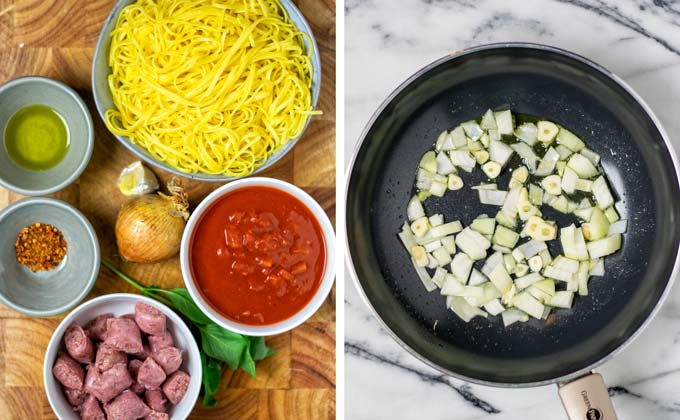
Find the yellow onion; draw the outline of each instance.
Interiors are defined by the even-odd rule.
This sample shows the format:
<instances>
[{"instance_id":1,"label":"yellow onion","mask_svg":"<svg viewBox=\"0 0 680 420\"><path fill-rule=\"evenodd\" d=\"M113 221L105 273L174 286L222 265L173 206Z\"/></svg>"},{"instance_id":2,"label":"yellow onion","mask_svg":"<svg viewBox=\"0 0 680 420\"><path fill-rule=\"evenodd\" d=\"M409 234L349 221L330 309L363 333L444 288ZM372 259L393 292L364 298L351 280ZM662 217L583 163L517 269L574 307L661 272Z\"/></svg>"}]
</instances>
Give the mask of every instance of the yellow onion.
<instances>
[{"instance_id":1,"label":"yellow onion","mask_svg":"<svg viewBox=\"0 0 680 420\"><path fill-rule=\"evenodd\" d=\"M115 227L116 241L120 255L125 259L132 262L147 263L156 262L173 256L179 253L182 235L189 215L187 197L183 189L172 180L168 185L169 195L161 193L144 195L131 200L122 207L118 214Z\"/></svg>"}]
</instances>

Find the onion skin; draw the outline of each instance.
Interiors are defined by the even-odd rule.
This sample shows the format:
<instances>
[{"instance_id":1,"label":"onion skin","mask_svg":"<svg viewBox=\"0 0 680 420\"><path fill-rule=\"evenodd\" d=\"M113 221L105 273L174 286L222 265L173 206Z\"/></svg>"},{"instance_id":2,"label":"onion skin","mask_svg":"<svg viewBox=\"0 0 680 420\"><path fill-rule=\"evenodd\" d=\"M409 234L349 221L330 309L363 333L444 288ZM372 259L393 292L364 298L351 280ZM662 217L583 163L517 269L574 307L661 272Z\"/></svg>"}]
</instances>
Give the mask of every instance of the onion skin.
<instances>
[{"instance_id":1,"label":"onion skin","mask_svg":"<svg viewBox=\"0 0 680 420\"><path fill-rule=\"evenodd\" d=\"M141 263L151 263L163 260L176 255L180 249L182 234L186 224L183 213L177 209L177 203L172 199L175 197L153 194L136 197L126 203L119 211L115 227L116 241L120 255L127 261Z\"/></svg>"}]
</instances>

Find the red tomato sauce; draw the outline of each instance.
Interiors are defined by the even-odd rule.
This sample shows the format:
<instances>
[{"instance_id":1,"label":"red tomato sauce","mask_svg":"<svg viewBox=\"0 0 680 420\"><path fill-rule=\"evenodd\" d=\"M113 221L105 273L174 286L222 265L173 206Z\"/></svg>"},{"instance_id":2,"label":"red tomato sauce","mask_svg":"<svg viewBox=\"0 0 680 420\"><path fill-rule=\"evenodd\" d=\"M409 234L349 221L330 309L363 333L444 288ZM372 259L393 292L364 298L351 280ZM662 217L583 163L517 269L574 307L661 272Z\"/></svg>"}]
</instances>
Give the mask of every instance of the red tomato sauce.
<instances>
[{"instance_id":1,"label":"red tomato sauce","mask_svg":"<svg viewBox=\"0 0 680 420\"><path fill-rule=\"evenodd\" d=\"M203 214L194 231L190 248L190 258L192 271L199 290L214 309L226 317L250 325L268 325L287 319L297 313L312 299L320 284L325 268L326 254L325 243L321 227L311 211L295 197L278 189L257 186L239 189L226 195L217 201Z\"/></svg>"}]
</instances>

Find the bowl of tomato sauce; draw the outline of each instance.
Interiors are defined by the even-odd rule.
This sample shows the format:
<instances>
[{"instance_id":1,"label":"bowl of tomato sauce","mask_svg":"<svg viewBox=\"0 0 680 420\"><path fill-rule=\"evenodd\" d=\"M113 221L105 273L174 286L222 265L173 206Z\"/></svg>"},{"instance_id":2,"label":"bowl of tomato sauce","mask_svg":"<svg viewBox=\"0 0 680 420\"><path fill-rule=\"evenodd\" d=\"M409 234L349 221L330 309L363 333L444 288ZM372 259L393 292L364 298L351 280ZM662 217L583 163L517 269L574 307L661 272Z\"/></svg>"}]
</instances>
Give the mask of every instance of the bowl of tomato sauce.
<instances>
[{"instance_id":1,"label":"bowl of tomato sauce","mask_svg":"<svg viewBox=\"0 0 680 420\"><path fill-rule=\"evenodd\" d=\"M273 335L295 328L314 314L329 294L335 278L334 265L335 237L333 227L325 212L314 199L298 187L277 179L255 177L232 182L217 189L205 198L192 213L183 235L180 253L181 269L188 290L202 311L215 322L231 331L253 336Z\"/></svg>"}]
</instances>

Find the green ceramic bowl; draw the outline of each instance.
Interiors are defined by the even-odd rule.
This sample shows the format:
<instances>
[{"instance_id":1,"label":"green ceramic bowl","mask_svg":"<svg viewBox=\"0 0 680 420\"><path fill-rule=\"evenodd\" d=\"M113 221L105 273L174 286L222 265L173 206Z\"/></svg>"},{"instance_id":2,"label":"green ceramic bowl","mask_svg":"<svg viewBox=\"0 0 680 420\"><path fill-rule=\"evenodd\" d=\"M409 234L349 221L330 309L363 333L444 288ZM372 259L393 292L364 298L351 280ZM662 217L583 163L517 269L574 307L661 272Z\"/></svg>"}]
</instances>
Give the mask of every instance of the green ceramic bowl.
<instances>
[{"instance_id":1,"label":"green ceramic bowl","mask_svg":"<svg viewBox=\"0 0 680 420\"><path fill-rule=\"evenodd\" d=\"M33 196L51 194L64 188L77 179L84 170L90 159L94 144L94 132L92 119L89 110L78 94L65 84L48 78L31 76L11 80L0 87L0 186L21 194ZM57 111L65 121L68 129L70 144L66 155L60 163L48 170L36 171L25 169L15 163L8 155L5 143L5 134L8 121L17 111L31 105L45 105Z\"/></svg>"},{"instance_id":2,"label":"green ceramic bowl","mask_svg":"<svg viewBox=\"0 0 680 420\"><path fill-rule=\"evenodd\" d=\"M17 201L0 212L0 261L0 302L18 312L38 317L55 315L68 311L82 301L92 289L98 275L100 262L100 249L94 229L84 215L72 206L62 201L50 198L36 197ZM61 231L67 243L67 255L55 269L47 271L33 272L16 261L15 239L23 227L39 222L53 225Z\"/></svg>"}]
</instances>

